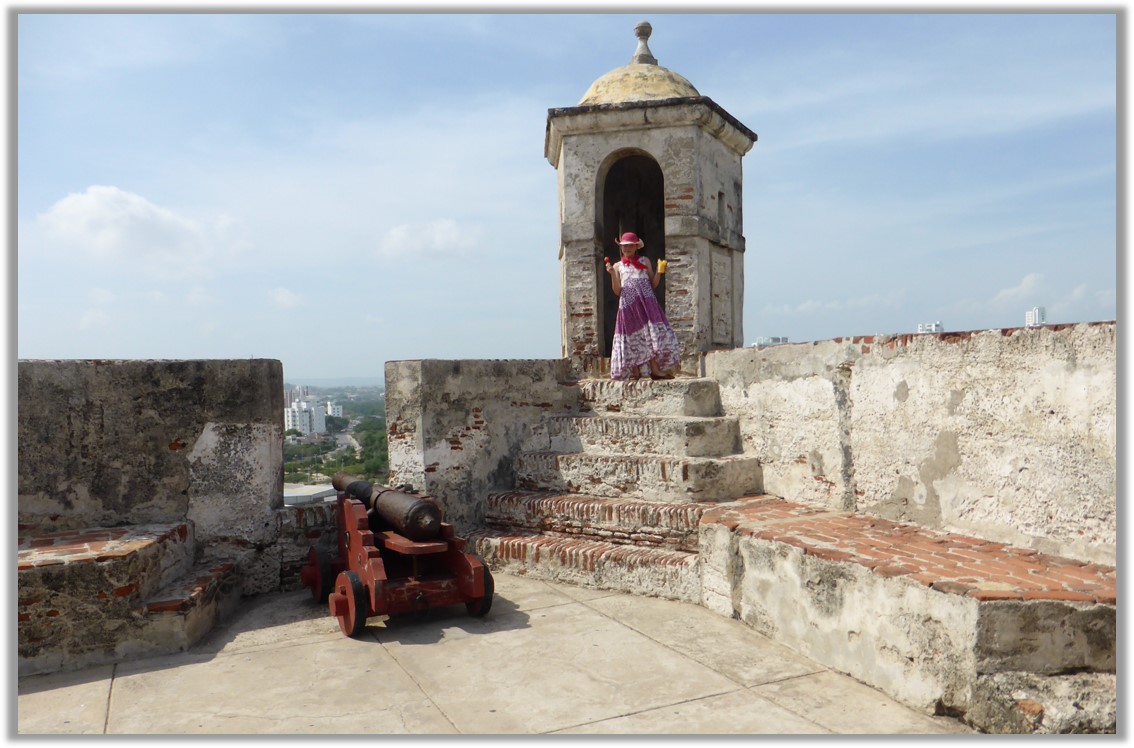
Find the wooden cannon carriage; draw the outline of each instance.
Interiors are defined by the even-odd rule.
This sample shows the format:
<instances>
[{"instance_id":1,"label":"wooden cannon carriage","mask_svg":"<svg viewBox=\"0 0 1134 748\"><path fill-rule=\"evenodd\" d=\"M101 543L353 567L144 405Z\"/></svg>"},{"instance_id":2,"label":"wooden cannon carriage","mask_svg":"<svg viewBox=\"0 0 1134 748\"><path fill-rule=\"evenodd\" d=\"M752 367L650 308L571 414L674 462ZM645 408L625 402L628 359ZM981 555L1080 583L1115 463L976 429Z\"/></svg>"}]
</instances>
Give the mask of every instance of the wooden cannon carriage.
<instances>
[{"instance_id":1,"label":"wooden cannon carriage","mask_svg":"<svg viewBox=\"0 0 1134 748\"><path fill-rule=\"evenodd\" d=\"M485 562L477 555L464 552L466 541L456 536L451 525L443 521L442 509L429 497L374 485L344 473L336 473L332 482L338 493L338 552L333 554L314 546L310 549L307 563L301 568L301 580L318 602L327 602L331 615L337 618L344 634L354 637L363 631L368 617L412 613L423 614L430 609L465 603L470 616L481 617L490 611L494 589L493 578Z\"/></svg>"}]
</instances>

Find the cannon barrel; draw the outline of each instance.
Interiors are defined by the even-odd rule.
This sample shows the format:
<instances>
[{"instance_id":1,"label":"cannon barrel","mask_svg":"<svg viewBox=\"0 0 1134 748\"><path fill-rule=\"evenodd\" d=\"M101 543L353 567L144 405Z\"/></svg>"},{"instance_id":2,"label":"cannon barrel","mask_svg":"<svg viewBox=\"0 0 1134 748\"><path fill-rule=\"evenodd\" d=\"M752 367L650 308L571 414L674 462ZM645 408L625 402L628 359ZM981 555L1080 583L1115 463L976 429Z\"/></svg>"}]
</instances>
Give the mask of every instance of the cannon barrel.
<instances>
[{"instance_id":1,"label":"cannon barrel","mask_svg":"<svg viewBox=\"0 0 1134 748\"><path fill-rule=\"evenodd\" d=\"M441 530L441 513L439 507L430 500L385 487L379 487L343 472L333 475L332 482L334 488L362 502L368 510L374 512L400 534L413 541L423 541L435 539Z\"/></svg>"}]
</instances>

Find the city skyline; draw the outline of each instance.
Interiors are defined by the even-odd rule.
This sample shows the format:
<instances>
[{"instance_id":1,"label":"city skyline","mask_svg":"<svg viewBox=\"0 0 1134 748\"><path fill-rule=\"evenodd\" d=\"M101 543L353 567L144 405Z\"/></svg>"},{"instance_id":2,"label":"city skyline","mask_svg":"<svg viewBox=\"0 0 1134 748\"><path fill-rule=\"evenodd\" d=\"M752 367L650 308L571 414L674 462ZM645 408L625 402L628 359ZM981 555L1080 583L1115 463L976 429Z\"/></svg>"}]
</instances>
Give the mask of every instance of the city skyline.
<instances>
[{"instance_id":1,"label":"city skyline","mask_svg":"<svg viewBox=\"0 0 1134 748\"><path fill-rule=\"evenodd\" d=\"M630 61L637 21L651 21L653 55L759 135L744 161L745 343L779 335L793 342L916 331L919 323L942 319L946 331L1024 326L1025 311L1044 306L1048 324L1113 319L1117 317L1117 22L1112 14L808 13L678 14L642 11L628 14L206 14L24 15L17 16L18 357L24 358L274 358L283 361L286 381L381 377L384 361L419 358L554 358L560 355L557 183L542 150L547 109L574 105L595 78Z\"/></svg>"}]
</instances>

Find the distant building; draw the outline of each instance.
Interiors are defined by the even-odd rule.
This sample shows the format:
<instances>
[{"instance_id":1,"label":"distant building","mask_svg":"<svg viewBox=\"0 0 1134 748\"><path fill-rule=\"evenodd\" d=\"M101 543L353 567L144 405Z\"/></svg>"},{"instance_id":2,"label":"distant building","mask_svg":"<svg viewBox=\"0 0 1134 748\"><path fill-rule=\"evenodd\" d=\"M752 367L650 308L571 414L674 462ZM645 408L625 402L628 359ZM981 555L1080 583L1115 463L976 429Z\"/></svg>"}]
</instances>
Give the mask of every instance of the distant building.
<instances>
[{"instance_id":1,"label":"distant building","mask_svg":"<svg viewBox=\"0 0 1134 748\"><path fill-rule=\"evenodd\" d=\"M341 405L338 405L328 401L326 404L326 415L328 416L341 418L343 413Z\"/></svg>"},{"instance_id":2,"label":"distant building","mask_svg":"<svg viewBox=\"0 0 1134 748\"><path fill-rule=\"evenodd\" d=\"M770 336L761 336L756 338L754 343L752 345L753 348L762 349L771 346L785 344L789 342L788 337Z\"/></svg>"},{"instance_id":3,"label":"distant building","mask_svg":"<svg viewBox=\"0 0 1134 748\"><path fill-rule=\"evenodd\" d=\"M1046 312L1045 307L1036 306L1026 312L1025 319L1025 327L1031 327L1043 325L1046 323Z\"/></svg>"},{"instance_id":4,"label":"distant building","mask_svg":"<svg viewBox=\"0 0 1134 748\"><path fill-rule=\"evenodd\" d=\"M939 321L928 323L919 323L917 333L919 334L944 332L943 324Z\"/></svg>"},{"instance_id":5,"label":"distant building","mask_svg":"<svg viewBox=\"0 0 1134 748\"><path fill-rule=\"evenodd\" d=\"M309 485L284 483L284 504L289 505L299 505L329 502L337 496L337 492L332 485Z\"/></svg>"},{"instance_id":6,"label":"distant building","mask_svg":"<svg viewBox=\"0 0 1134 748\"><path fill-rule=\"evenodd\" d=\"M284 413L285 419L285 430L295 429L305 436L310 434L326 432L326 417L327 413L325 408L316 408L306 401L301 401L285 409Z\"/></svg>"}]
</instances>

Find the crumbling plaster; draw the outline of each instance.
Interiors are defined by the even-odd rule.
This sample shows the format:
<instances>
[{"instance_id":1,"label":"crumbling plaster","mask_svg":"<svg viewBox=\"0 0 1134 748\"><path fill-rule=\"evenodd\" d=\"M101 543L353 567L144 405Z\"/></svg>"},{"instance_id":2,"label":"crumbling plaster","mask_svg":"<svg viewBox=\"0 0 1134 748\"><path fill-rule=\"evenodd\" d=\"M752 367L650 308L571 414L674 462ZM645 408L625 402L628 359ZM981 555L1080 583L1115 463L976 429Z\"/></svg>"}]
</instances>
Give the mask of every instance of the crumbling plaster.
<instances>
[{"instance_id":1,"label":"crumbling plaster","mask_svg":"<svg viewBox=\"0 0 1134 748\"><path fill-rule=\"evenodd\" d=\"M547 417L579 410L579 387L571 380L566 360L421 360L388 362L384 371L391 486L407 485L436 499L459 534L483 525L485 494L492 489L510 490L515 484L515 462L521 450L550 448Z\"/></svg>"},{"instance_id":2,"label":"crumbling plaster","mask_svg":"<svg viewBox=\"0 0 1134 748\"><path fill-rule=\"evenodd\" d=\"M275 513L283 503L283 372L279 360L243 360L26 360L18 362L18 519L21 527L42 532L93 527L193 521L199 557L237 561L241 568L246 593L279 589L278 523Z\"/></svg>"},{"instance_id":3,"label":"crumbling plaster","mask_svg":"<svg viewBox=\"0 0 1134 748\"><path fill-rule=\"evenodd\" d=\"M709 353L706 357L706 375L718 379L725 413L739 415L744 450L761 458L766 492L835 509L864 511L933 528L956 531L1084 560L1113 564L1116 556L1116 330L1113 322L960 333L846 339Z\"/></svg>"}]
</instances>

